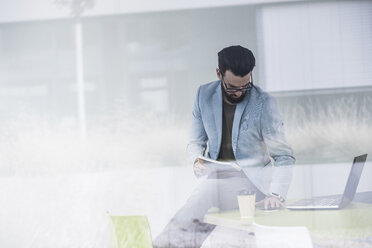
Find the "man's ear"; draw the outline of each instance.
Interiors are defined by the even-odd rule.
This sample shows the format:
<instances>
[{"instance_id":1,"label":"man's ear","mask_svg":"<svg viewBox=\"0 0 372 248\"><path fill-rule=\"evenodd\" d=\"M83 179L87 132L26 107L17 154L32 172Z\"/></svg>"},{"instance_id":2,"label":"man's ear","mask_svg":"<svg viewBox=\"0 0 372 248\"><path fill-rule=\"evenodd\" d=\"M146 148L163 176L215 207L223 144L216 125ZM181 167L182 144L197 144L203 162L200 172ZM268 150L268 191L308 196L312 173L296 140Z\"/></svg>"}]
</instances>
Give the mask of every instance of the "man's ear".
<instances>
[{"instance_id":1,"label":"man's ear","mask_svg":"<svg viewBox=\"0 0 372 248\"><path fill-rule=\"evenodd\" d=\"M216 68L216 72L217 76L220 80L222 79L222 75L219 69L220 68Z\"/></svg>"}]
</instances>

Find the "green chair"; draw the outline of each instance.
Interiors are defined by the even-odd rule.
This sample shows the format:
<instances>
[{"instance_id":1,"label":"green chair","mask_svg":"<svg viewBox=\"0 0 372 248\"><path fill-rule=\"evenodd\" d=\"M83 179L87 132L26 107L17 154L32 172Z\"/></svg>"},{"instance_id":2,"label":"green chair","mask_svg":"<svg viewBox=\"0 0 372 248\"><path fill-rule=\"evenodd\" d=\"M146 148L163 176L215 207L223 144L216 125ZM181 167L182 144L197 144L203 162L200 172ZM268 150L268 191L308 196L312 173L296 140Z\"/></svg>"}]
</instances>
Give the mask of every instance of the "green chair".
<instances>
[{"instance_id":1,"label":"green chair","mask_svg":"<svg viewBox=\"0 0 372 248\"><path fill-rule=\"evenodd\" d=\"M111 248L152 248L152 238L148 221L146 216L114 216L110 215L110 221L111 243Z\"/></svg>"}]
</instances>

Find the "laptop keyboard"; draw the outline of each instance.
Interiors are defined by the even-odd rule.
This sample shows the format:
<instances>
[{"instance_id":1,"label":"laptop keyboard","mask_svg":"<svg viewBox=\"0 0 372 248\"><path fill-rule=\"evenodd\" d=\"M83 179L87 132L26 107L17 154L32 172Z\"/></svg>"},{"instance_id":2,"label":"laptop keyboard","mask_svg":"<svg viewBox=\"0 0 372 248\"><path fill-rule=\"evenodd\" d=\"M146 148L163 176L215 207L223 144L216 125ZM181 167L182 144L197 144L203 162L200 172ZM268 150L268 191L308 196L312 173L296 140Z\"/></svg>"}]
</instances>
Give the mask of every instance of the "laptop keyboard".
<instances>
[{"instance_id":1,"label":"laptop keyboard","mask_svg":"<svg viewBox=\"0 0 372 248\"><path fill-rule=\"evenodd\" d=\"M336 198L319 198L309 199L305 199L298 201L293 204L289 204L292 206L331 206L338 205L340 202L340 198L338 197L334 197Z\"/></svg>"}]
</instances>

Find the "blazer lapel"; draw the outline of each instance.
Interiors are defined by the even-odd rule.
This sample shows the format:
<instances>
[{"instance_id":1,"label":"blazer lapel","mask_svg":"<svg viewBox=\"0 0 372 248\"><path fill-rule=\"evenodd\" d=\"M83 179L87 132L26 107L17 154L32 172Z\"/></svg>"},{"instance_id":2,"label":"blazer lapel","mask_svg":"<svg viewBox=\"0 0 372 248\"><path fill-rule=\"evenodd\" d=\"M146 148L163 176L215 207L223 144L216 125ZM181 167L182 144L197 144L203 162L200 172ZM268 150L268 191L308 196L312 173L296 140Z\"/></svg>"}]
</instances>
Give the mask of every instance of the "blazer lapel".
<instances>
[{"instance_id":1,"label":"blazer lapel","mask_svg":"<svg viewBox=\"0 0 372 248\"><path fill-rule=\"evenodd\" d=\"M218 84L218 85L215 92L212 97L212 104L215 122L217 137L218 143L217 152L221 145L222 135L222 93L221 84Z\"/></svg>"},{"instance_id":2,"label":"blazer lapel","mask_svg":"<svg viewBox=\"0 0 372 248\"><path fill-rule=\"evenodd\" d=\"M232 132L232 145L235 156L236 156L236 152L237 140L239 132L240 123L242 116L243 113L245 109L248 104L249 100L251 99L253 90L250 90L243 100L243 101L237 104L235 112L234 117Z\"/></svg>"}]
</instances>

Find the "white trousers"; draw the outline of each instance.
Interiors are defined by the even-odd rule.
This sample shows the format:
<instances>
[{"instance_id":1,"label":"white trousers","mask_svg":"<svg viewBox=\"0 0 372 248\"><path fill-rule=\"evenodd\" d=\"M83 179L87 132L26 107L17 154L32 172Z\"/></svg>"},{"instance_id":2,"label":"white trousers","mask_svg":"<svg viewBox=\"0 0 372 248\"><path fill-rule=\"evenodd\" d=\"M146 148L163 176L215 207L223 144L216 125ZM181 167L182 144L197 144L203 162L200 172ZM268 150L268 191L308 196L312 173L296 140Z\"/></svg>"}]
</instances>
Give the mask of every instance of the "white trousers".
<instances>
[{"instance_id":1,"label":"white trousers","mask_svg":"<svg viewBox=\"0 0 372 248\"><path fill-rule=\"evenodd\" d=\"M203 180L193 192L186 202L184 206L181 207L154 242L154 247L200 247L203 242L215 226L202 223L204 216L211 207L216 207L223 211L229 210L238 209L238 204L237 197L241 191L245 190L252 191L252 190L256 191L256 201L263 199L265 197L250 181L246 176L219 179L213 178L204 178L200 179Z\"/></svg>"}]
</instances>

